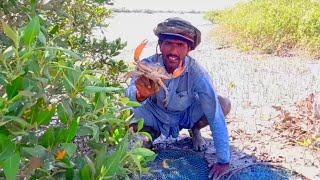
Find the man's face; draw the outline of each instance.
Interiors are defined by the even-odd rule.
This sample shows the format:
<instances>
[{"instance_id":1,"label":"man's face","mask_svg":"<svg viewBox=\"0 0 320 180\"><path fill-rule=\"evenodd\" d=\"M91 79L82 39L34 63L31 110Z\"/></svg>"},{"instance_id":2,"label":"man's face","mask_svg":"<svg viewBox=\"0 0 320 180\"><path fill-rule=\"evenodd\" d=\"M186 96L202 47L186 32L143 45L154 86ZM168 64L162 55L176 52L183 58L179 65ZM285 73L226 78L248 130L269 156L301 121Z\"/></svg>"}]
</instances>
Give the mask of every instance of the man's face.
<instances>
[{"instance_id":1,"label":"man's face","mask_svg":"<svg viewBox=\"0 0 320 180\"><path fill-rule=\"evenodd\" d=\"M162 44L160 46L160 50L162 54L166 68L166 70L170 73L172 73L179 65L181 61L183 62L190 51L190 46L189 48L188 43L184 42L185 41L166 39L168 40L163 40Z\"/></svg>"}]
</instances>

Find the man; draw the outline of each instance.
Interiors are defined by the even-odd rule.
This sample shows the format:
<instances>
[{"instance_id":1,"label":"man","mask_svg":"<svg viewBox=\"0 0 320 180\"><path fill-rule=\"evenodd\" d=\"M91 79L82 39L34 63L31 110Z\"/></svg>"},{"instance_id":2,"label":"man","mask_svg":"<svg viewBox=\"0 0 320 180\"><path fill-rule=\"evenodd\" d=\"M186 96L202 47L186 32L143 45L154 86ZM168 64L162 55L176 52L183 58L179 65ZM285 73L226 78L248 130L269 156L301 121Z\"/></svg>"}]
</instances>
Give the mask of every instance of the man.
<instances>
[{"instance_id":1,"label":"man","mask_svg":"<svg viewBox=\"0 0 320 180\"><path fill-rule=\"evenodd\" d=\"M162 101L166 98L165 91L155 83L143 76L133 78L129 87L126 92L126 96L133 101L141 102L143 105L133 110L134 115L136 119L144 118L144 130L148 132L155 138L160 136L177 138L181 129L191 129L192 135L193 149L201 151L205 150L205 142L200 133L200 129L209 124L213 135L218 163L210 165L212 168L208 176L215 179L224 172L229 170L230 153L228 135L225 119L224 115L230 112L231 105L229 100L217 95L211 80L207 71L200 66L197 61L188 55L189 52L197 47L201 41L201 32L190 23L179 18L170 18L165 21L158 24L154 31L155 35L159 37L158 42L161 53L142 60L146 64L153 64L158 63L164 67L168 73L173 73L181 64L187 68L182 75L172 80L167 80L164 82L169 91L168 104ZM137 123L130 125L136 130Z\"/></svg>"}]
</instances>

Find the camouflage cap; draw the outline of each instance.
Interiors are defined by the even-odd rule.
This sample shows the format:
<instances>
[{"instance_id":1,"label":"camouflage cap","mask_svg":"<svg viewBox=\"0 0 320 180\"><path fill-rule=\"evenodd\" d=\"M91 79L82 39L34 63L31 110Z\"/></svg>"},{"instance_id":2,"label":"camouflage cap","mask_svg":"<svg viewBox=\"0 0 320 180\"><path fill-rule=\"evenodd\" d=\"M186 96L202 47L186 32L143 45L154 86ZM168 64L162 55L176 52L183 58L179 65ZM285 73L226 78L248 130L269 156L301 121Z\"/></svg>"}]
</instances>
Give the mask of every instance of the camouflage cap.
<instances>
[{"instance_id":1,"label":"camouflage cap","mask_svg":"<svg viewBox=\"0 0 320 180\"><path fill-rule=\"evenodd\" d=\"M177 17L173 18L169 18L167 19L163 22L158 24L156 28L154 30L155 35L159 37L161 34L178 36L179 37L183 38L191 42L192 46L191 49L193 50L200 44L201 40L201 32L194 26L189 22Z\"/></svg>"}]
</instances>

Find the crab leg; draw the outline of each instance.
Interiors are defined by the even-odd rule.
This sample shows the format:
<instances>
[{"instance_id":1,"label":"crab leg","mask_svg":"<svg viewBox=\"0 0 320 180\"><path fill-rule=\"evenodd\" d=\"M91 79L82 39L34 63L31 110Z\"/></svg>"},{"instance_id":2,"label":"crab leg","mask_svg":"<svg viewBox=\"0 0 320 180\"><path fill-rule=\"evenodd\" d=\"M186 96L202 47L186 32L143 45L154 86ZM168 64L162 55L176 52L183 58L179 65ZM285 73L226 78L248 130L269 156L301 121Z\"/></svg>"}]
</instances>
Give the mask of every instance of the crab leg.
<instances>
[{"instance_id":1,"label":"crab leg","mask_svg":"<svg viewBox=\"0 0 320 180\"><path fill-rule=\"evenodd\" d=\"M140 56L144 48L148 42L147 40L143 40L140 44L135 50L134 55L134 59L136 62L140 61Z\"/></svg>"},{"instance_id":2,"label":"crab leg","mask_svg":"<svg viewBox=\"0 0 320 180\"><path fill-rule=\"evenodd\" d=\"M176 78L182 75L186 69L186 66L183 66L182 68L182 62L181 60L178 68L174 70L173 74L173 78Z\"/></svg>"},{"instance_id":3,"label":"crab leg","mask_svg":"<svg viewBox=\"0 0 320 180\"><path fill-rule=\"evenodd\" d=\"M140 63L138 62L137 68L142 71L148 72L152 72L153 70L149 67L142 63Z\"/></svg>"},{"instance_id":4,"label":"crab leg","mask_svg":"<svg viewBox=\"0 0 320 180\"><path fill-rule=\"evenodd\" d=\"M165 105L163 106L167 107L169 102L169 93L167 88L163 82L162 80L158 80L157 83L164 89L165 93L165 99L162 101L165 102Z\"/></svg>"},{"instance_id":5,"label":"crab leg","mask_svg":"<svg viewBox=\"0 0 320 180\"><path fill-rule=\"evenodd\" d=\"M133 78L135 75L139 76L144 75L144 73L139 71L131 71L127 73L124 75L124 81L126 82L129 78Z\"/></svg>"}]
</instances>

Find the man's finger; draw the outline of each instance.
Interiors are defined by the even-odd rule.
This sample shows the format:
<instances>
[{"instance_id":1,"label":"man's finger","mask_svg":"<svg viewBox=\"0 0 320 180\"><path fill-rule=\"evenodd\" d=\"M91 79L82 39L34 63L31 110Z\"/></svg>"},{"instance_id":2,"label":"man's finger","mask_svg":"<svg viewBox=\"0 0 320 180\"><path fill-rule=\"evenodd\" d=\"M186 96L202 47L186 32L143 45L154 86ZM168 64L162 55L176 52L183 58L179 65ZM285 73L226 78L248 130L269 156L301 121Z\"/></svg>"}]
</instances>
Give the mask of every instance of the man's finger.
<instances>
[{"instance_id":1,"label":"man's finger","mask_svg":"<svg viewBox=\"0 0 320 180\"><path fill-rule=\"evenodd\" d=\"M214 162L210 162L208 165L209 168L213 166L215 163Z\"/></svg>"},{"instance_id":2,"label":"man's finger","mask_svg":"<svg viewBox=\"0 0 320 180\"><path fill-rule=\"evenodd\" d=\"M216 169L212 168L209 173L208 177L211 178L215 172L215 170Z\"/></svg>"},{"instance_id":3,"label":"man's finger","mask_svg":"<svg viewBox=\"0 0 320 180\"><path fill-rule=\"evenodd\" d=\"M151 86L150 79L147 78L143 76L142 78L141 76L141 79L143 82L145 86L145 87L150 88L151 88Z\"/></svg>"},{"instance_id":4,"label":"man's finger","mask_svg":"<svg viewBox=\"0 0 320 180\"><path fill-rule=\"evenodd\" d=\"M152 89L156 89L156 83L155 83L151 80L150 79L150 84Z\"/></svg>"},{"instance_id":5,"label":"man's finger","mask_svg":"<svg viewBox=\"0 0 320 180\"><path fill-rule=\"evenodd\" d=\"M141 77L138 77L135 82L137 84L142 85L143 83L143 81Z\"/></svg>"},{"instance_id":6,"label":"man's finger","mask_svg":"<svg viewBox=\"0 0 320 180\"><path fill-rule=\"evenodd\" d=\"M160 86L159 85L155 83L155 92L159 92L160 90Z\"/></svg>"},{"instance_id":7,"label":"man's finger","mask_svg":"<svg viewBox=\"0 0 320 180\"><path fill-rule=\"evenodd\" d=\"M215 163L214 162L210 162L208 165L209 169L210 169L208 177L211 178L214 173L214 169L213 166Z\"/></svg>"},{"instance_id":8,"label":"man's finger","mask_svg":"<svg viewBox=\"0 0 320 180\"><path fill-rule=\"evenodd\" d=\"M160 89L160 85L157 83L153 81L151 82L152 86L152 89L156 92L158 92Z\"/></svg>"},{"instance_id":9,"label":"man's finger","mask_svg":"<svg viewBox=\"0 0 320 180\"><path fill-rule=\"evenodd\" d=\"M220 173L216 171L215 173L214 171L213 178L215 180L220 176Z\"/></svg>"}]
</instances>

